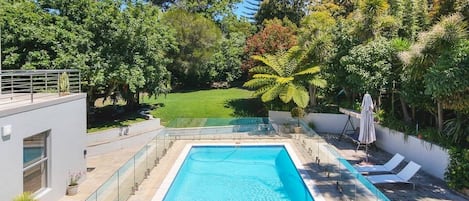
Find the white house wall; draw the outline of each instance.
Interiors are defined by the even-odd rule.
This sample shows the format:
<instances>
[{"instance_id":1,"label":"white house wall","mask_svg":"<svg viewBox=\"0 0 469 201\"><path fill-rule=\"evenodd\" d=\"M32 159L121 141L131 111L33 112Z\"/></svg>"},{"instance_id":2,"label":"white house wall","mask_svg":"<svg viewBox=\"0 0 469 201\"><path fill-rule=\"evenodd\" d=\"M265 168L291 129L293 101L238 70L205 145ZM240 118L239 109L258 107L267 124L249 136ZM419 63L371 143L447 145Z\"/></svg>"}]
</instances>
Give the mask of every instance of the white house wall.
<instances>
[{"instance_id":1,"label":"white house wall","mask_svg":"<svg viewBox=\"0 0 469 201\"><path fill-rule=\"evenodd\" d=\"M23 139L36 134L49 130L49 158L48 177L49 187L36 196L40 201L52 201L57 200L64 196L70 172L86 172L86 164L83 152L85 148L86 134L86 94L75 94L65 98L61 98L36 105L32 104L25 108L16 108L5 111L0 111L0 127L11 124L12 132L9 138L0 138L0 200L10 201L14 197L22 193L23 189Z\"/></svg>"}]
</instances>

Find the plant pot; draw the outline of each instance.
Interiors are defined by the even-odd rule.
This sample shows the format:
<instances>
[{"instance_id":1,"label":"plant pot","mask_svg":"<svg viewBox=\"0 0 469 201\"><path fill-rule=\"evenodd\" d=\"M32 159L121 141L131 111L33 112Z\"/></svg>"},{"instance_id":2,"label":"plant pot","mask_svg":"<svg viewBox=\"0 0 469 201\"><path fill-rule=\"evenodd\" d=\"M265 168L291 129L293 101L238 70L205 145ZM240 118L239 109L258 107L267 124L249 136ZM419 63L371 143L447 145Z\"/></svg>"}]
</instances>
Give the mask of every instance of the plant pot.
<instances>
[{"instance_id":1,"label":"plant pot","mask_svg":"<svg viewBox=\"0 0 469 201\"><path fill-rule=\"evenodd\" d=\"M77 194L78 190L78 185L75 185L71 186L67 186L67 195L71 195L70 196Z\"/></svg>"},{"instance_id":2,"label":"plant pot","mask_svg":"<svg viewBox=\"0 0 469 201\"><path fill-rule=\"evenodd\" d=\"M301 127L294 127L295 134L296 133L301 133L302 129Z\"/></svg>"},{"instance_id":3,"label":"plant pot","mask_svg":"<svg viewBox=\"0 0 469 201\"><path fill-rule=\"evenodd\" d=\"M70 92L59 92L59 96L65 96L70 95Z\"/></svg>"}]
</instances>

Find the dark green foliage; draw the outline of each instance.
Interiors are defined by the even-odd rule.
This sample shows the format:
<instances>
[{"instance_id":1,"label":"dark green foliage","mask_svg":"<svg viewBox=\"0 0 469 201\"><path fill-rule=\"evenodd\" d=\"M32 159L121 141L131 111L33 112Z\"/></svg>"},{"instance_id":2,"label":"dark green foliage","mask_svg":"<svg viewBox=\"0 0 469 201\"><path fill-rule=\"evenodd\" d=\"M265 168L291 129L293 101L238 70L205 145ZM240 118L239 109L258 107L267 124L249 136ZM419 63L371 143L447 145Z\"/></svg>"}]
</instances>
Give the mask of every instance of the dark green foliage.
<instances>
[{"instance_id":1,"label":"dark green foliage","mask_svg":"<svg viewBox=\"0 0 469 201\"><path fill-rule=\"evenodd\" d=\"M431 67L425 77L425 87L426 85L425 94L432 94L432 97L443 101L445 108L454 110L465 113L469 113L469 40L462 40L462 41L439 57L435 66Z\"/></svg>"},{"instance_id":2,"label":"dark green foliage","mask_svg":"<svg viewBox=\"0 0 469 201\"><path fill-rule=\"evenodd\" d=\"M391 72L391 63L390 59L393 53L393 50L389 41L383 38L379 38L379 39L372 41L365 45L359 45L354 47L349 54L341 59L341 64L345 66L345 69L348 73L346 80L349 86L361 93L368 92L373 95L377 95L380 89L385 88L391 83L389 79Z\"/></svg>"},{"instance_id":3,"label":"dark green foliage","mask_svg":"<svg viewBox=\"0 0 469 201\"><path fill-rule=\"evenodd\" d=\"M177 86L189 87L187 86L198 87L203 86L210 81L210 68L209 64L217 50L222 39L222 34L220 28L212 21L199 14L193 14L183 10L170 10L162 17L165 24L174 28L176 32L175 37L179 44L179 53L171 55L174 60L172 64L167 67L172 72L173 78L173 83Z\"/></svg>"},{"instance_id":4,"label":"dark green foliage","mask_svg":"<svg viewBox=\"0 0 469 201\"><path fill-rule=\"evenodd\" d=\"M458 114L455 118L447 120L444 125L443 134L447 136L454 143L462 145L469 145L469 115Z\"/></svg>"},{"instance_id":5,"label":"dark green foliage","mask_svg":"<svg viewBox=\"0 0 469 201\"><path fill-rule=\"evenodd\" d=\"M4 1L0 1L0 13L3 13L1 18L2 36L2 59L4 59L2 69L52 69L75 68L81 68L85 67L86 57L82 51L87 46L86 40L90 33L83 29L83 27L77 25L60 16L55 16L39 9L33 2L27 1L18 1L10 3Z\"/></svg>"},{"instance_id":6,"label":"dark green foliage","mask_svg":"<svg viewBox=\"0 0 469 201\"><path fill-rule=\"evenodd\" d=\"M210 78L208 78L212 81L223 81L232 82L240 77L242 72L241 69L241 59L244 52L243 48L245 43L245 38L243 34L239 33L233 33L230 38L223 38L216 51L213 55L211 59L207 64Z\"/></svg>"},{"instance_id":7,"label":"dark green foliage","mask_svg":"<svg viewBox=\"0 0 469 201\"><path fill-rule=\"evenodd\" d=\"M153 4L161 7L165 10L168 10L170 8L177 9L181 9L191 13L198 13L203 15L208 18L213 20L218 19L222 16L226 16L232 13L232 8L233 10L235 4L241 2L241 0L150 0Z\"/></svg>"},{"instance_id":8,"label":"dark green foliage","mask_svg":"<svg viewBox=\"0 0 469 201\"><path fill-rule=\"evenodd\" d=\"M397 117L389 116L385 116L385 117L382 122L380 122L381 125L407 134L412 134L416 135L414 126L407 124L401 120L396 118Z\"/></svg>"},{"instance_id":9,"label":"dark green foliage","mask_svg":"<svg viewBox=\"0 0 469 201\"><path fill-rule=\"evenodd\" d=\"M138 102L138 92L146 92L157 95L161 93L166 93L170 90L169 81L169 73L166 69L167 64L171 62L166 55L171 51L176 51L175 41L172 30L159 22L160 10L141 1L129 3L125 1L59 0L54 1L44 0L35 2L31 1L16 1L12 3L2 0L0 8L1 13L6 13L2 19L2 43L4 63L3 69L81 69L82 87L88 92L89 105L93 106L95 98L119 94L126 100L130 107Z\"/></svg>"},{"instance_id":10,"label":"dark green foliage","mask_svg":"<svg viewBox=\"0 0 469 201\"><path fill-rule=\"evenodd\" d=\"M446 173L445 174L445 178L448 184L451 188L460 190L463 188L469 188L469 148L458 148L454 147L449 150L450 158L450 162Z\"/></svg>"},{"instance_id":11,"label":"dark green foliage","mask_svg":"<svg viewBox=\"0 0 469 201\"><path fill-rule=\"evenodd\" d=\"M305 5L310 1L306 0L296 0L292 1L286 0L264 0L260 5L259 10L255 16L257 24L263 24L264 20L277 18L282 19L286 18L290 20L297 25L299 25L301 18L305 15L304 10Z\"/></svg>"},{"instance_id":12,"label":"dark green foliage","mask_svg":"<svg viewBox=\"0 0 469 201\"><path fill-rule=\"evenodd\" d=\"M306 114L303 108L299 107L294 107L291 111L291 115L292 117L297 119L297 127L300 127L300 119L302 119Z\"/></svg>"},{"instance_id":13,"label":"dark green foliage","mask_svg":"<svg viewBox=\"0 0 469 201\"><path fill-rule=\"evenodd\" d=\"M294 46L287 51L286 52L282 51L274 55L266 54L263 56L254 55L252 58L263 63L262 65L254 67L250 71L253 75L253 79L245 82L243 86L257 90L253 93L253 96L261 97L262 102L269 102L278 98L285 103L288 103L292 101L298 106L304 108L308 105L309 97L305 84L309 84L320 87L326 87L326 81L319 77L320 67L318 66L314 66L304 65L302 61L304 58L304 52L298 46Z\"/></svg>"},{"instance_id":14,"label":"dark green foliage","mask_svg":"<svg viewBox=\"0 0 469 201\"><path fill-rule=\"evenodd\" d=\"M417 29L418 28L416 22L415 9L414 1L412 0L406 0L408 1L404 1L405 12L403 12L402 19L402 25L399 31L399 36L405 38L412 40L416 39Z\"/></svg>"}]
</instances>

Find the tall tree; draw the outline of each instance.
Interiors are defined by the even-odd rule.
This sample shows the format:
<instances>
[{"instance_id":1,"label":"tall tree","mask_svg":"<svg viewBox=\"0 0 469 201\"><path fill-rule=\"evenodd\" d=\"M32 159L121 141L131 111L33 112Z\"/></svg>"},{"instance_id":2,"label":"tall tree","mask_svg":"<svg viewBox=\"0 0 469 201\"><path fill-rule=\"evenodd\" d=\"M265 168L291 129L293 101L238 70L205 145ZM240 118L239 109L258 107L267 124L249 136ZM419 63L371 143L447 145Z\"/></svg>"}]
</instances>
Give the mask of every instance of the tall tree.
<instances>
[{"instance_id":1,"label":"tall tree","mask_svg":"<svg viewBox=\"0 0 469 201\"><path fill-rule=\"evenodd\" d=\"M389 6L389 5L386 0L362 0L359 4L360 10L363 20L363 24L361 28L361 37L363 41L365 41L378 35L377 30L378 25L379 21L378 19L383 16L388 12Z\"/></svg>"},{"instance_id":2,"label":"tall tree","mask_svg":"<svg viewBox=\"0 0 469 201\"><path fill-rule=\"evenodd\" d=\"M403 62L408 65L408 69L403 76L408 76L408 80L420 83L421 85L416 86L425 86L421 91L425 91L425 89L429 87L424 85L424 81L429 69L432 69L438 61L440 57L456 47L457 44L463 39L467 37L466 24L461 14L455 14L444 18L427 32L420 34L418 41L411 46L410 50L402 53L400 57ZM425 109L436 111L436 120L439 130L442 130L444 118L443 115L443 100L439 94L433 99L437 102L436 109L435 106L427 108ZM415 89L415 85L412 87L404 88L407 90ZM417 94L419 93L411 92L407 94ZM426 94L428 98L433 94Z\"/></svg>"},{"instance_id":3,"label":"tall tree","mask_svg":"<svg viewBox=\"0 0 469 201\"><path fill-rule=\"evenodd\" d=\"M437 60L435 65L430 67L424 77L425 89L425 94L431 94L432 98L439 100L444 108L454 110L461 113L465 113L469 114L469 43L469 39L463 39L460 41L455 43L454 46L440 56Z\"/></svg>"},{"instance_id":4,"label":"tall tree","mask_svg":"<svg viewBox=\"0 0 469 201\"><path fill-rule=\"evenodd\" d=\"M174 54L173 53L174 62L167 68L172 72L173 78L172 80L174 85L185 87L191 86L194 87L203 85L210 80L210 67L207 65L212 58L213 54L217 51L218 44L221 42L222 36L221 31L215 23L200 14L194 14L178 9L168 11L163 17L163 20L165 24L174 28L176 32L176 39L179 43L179 52Z\"/></svg>"},{"instance_id":5,"label":"tall tree","mask_svg":"<svg viewBox=\"0 0 469 201\"><path fill-rule=\"evenodd\" d=\"M263 24L264 20L277 18L280 19L287 18L297 25L299 25L301 19L305 14L306 11L305 8L307 4L308 6L309 0L263 0L257 13L255 17L257 24Z\"/></svg>"},{"instance_id":6,"label":"tall tree","mask_svg":"<svg viewBox=\"0 0 469 201\"><path fill-rule=\"evenodd\" d=\"M334 38L333 33L336 28L336 21L329 12L325 11L314 11L309 15L303 18L301 22L298 35L299 35L299 43L306 51L305 55L306 59L304 60L313 65L318 65L325 68L330 61L330 60L335 53L335 50L333 40ZM317 89L316 85L309 85L310 105L315 107L317 103L316 99Z\"/></svg>"},{"instance_id":7,"label":"tall tree","mask_svg":"<svg viewBox=\"0 0 469 201\"><path fill-rule=\"evenodd\" d=\"M244 53L245 36L243 34L234 32L236 33L231 33L229 37L224 37L218 46L216 51L208 63L208 66L210 78L210 82L217 82L221 81L232 82L238 79L242 74L241 66L242 56Z\"/></svg>"},{"instance_id":8,"label":"tall tree","mask_svg":"<svg viewBox=\"0 0 469 201\"><path fill-rule=\"evenodd\" d=\"M86 41L90 35L86 30L62 17L53 15L40 9L34 2L26 1L20 1L12 2L0 1L0 13L3 13L0 23L2 28L2 38L3 64L3 69L52 69L75 68L83 68L87 59L82 50L88 45Z\"/></svg>"},{"instance_id":9,"label":"tall tree","mask_svg":"<svg viewBox=\"0 0 469 201\"><path fill-rule=\"evenodd\" d=\"M418 31L423 31L427 30L429 25L430 25L430 17L428 11L428 0L415 0L415 11L416 23L418 26L417 32Z\"/></svg>"},{"instance_id":10,"label":"tall tree","mask_svg":"<svg viewBox=\"0 0 469 201\"><path fill-rule=\"evenodd\" d=\"M235 4L241 2L241 0L150 0L153 4L161 7L165 10L168 10L170 8L177 9L181 9L191 13L197 13L201 14L210 19L216 20L220 18L220 16L225 16L233 11Z\"/></svg>"},{"instance_id":11,"label":"tall tree","mask_svg":"<svg viewBox=\"0 0 469 201\"><path fill-rule=\"evenodd\" d=\"M341 64L341 58L349 54L349 51L355 46L360 44L356 31L356 21L351 18L342 19L344 18L337 18L337 24L336 28L334 31L334 36L333 40L334 48L335 53L330 60L327 66L324 70L326 75L326 77L331 86L337 87L337 91L332 91L335 97L338 91L343 91L349 100L350 101L354 101L355 95L350 85L348 85L346 77L349 76L345 68L345 65Z\"/></svg>"},{"instance_id":12,"label":"tall tree","mask_svg":"<svg viewBox=\"0 0 469 201\"><path fill-rule=\"evenodd\" d=\"M404 14L404 9L407 13L408 12L408 8L403 4L407 3L405 2L410 0L408 0L388 0L388 2L390 6L389 11L389 15L396 17L396 18L401 19L403 14Z\"/></svg>"},{"instance_id":13,"label":"tall tree","mask_svg":"<svg viewBox=\"0 0 469 201\"><path fill-rule=\"evenodd\" d=\"M278 19L271 20L267 20L264 22L264 26L262 30L248 38L246 42L245 52L247 57L243 64L243 70L246 71L258 64L249 56L255 55L274 54L279 51L285 51L297 44L296 28L297 27L287 20L282 21Z\"/></svg>"},{"instance_id":14,"label":"tall tree","mask_svg":"<svg viewBox=\"0 0 469 201\"><path fill-rule=\"evenodd\" d=\"M402 19L402 25L400 29L399 30L399 36L405 38L406 38L412 41L415 40L417 33L417 29L418 29L416 16L415 11L415 0L407 0L405 1L404 2L404 7L406 8L406 12L403 12Z\"/></svg>"},{"instance_id":15,"label":"tall tree","mask_svg":"<svg viewBox=\"0 0 469 201\"><path fill-rule=\"evenodd\" d=\"M363 93L368 92L374 97L379 97L381 89L390 88L391 81L390 79L391 73L391 56L393 53L392 47L389 41L384 38L378 38L368 43L356 46L350 50L349 55L342 57L341 62L345 67L345 68L348 73L346 80L349 86L351 86L355 93Z\"/></svg>"},{"instance_id":16,"label":"tall tree","mask_svg":"<svg viewBox=\"0 0 469 201\"><path fill-rule=\"evenodd\" d=\"M278 98L285 103L292 101L298 106L303 108L308 105L309 97L305 87L308 83L318 86L323 87L326 85L326 81L317 76L321 68L318 66L302 66L301 62L304 58L304 54L298 46L294 46L287 51L281 51L274 55L266 54L262 56L254 55L253 58L262 62L263 65L252 68L249 72L254 73L253 78L244 84L245 87L257 89L256 90L253 95L257 97L261 97L262 102L268 102Z\"/></svg>"},{"instance_id":17,"label":"tall tree","mask_svg":"<svg viewBox=\"0 0 469 201\"><path fill-rule=\"evenodd\" d=\"M160 20L161 14L157 8L140 2L132 4L127 4L127 8L122 11L118 24L116 24L118 28L111 37L113 41L111 48L107 52L106 57L110 66L107 83L112 86L110 83L117 87L120 93L125 99L129 106L138 104L140 92L147 92L151 95L158 95L161 93L167 93L171 89L169 83L169 73L166 68L172 61L167 53L176 50L174 34L173 30L162 24Z\"/></svg>"},{"instance_id":18,"label":"tall tree","mask_svg":"<svg viewBox=\"0 0 469 201\"><path fill-rule=\"evenodd\" d=\"M6 34L9 41L5 46L7 51L6 65L11 69L80 69L83 87L88 93L88 100L89 106L94 106L94 102L97 98L114 94L121 94L126 98L128 106L132 106L138 103L138 94L143 91L153 94L166 93L169 89L165 83L169 80L169 75L165 67L170 61L166 53L175 50L174 40L171 29L159 22L160 11L155 7L149 5L142 1L134 1L130 3L122 1L62 0L51 1L47 0L21 1L1 6L2 13L7 13L6 22L8 28Z\"/></svg>"}]
</instances>

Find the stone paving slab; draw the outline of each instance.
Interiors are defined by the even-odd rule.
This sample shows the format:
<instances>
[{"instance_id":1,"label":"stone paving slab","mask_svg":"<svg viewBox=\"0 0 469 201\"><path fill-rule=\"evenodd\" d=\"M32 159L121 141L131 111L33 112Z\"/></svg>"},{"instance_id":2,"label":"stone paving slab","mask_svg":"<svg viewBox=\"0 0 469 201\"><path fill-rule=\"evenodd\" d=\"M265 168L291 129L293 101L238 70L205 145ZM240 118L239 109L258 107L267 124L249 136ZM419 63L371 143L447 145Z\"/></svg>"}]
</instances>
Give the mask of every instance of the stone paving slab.
<instances>
[{"instance_id":1,"label":"stone paving slab","mask_svg":"<svg viewBox=\"0 0 469 201\"><path fill-rule=\"evenodd\" d=\"M89 157L87 159L87 168L94 168L92 171L88 172L86 178L79 186L78 193L73 196L65 196L59 201L83 201L87 199L89 195L95 191L109 178L125 163L138 151L144 146L142 145L124 149L110 153Z\"/></svg>"}]
</instances>

